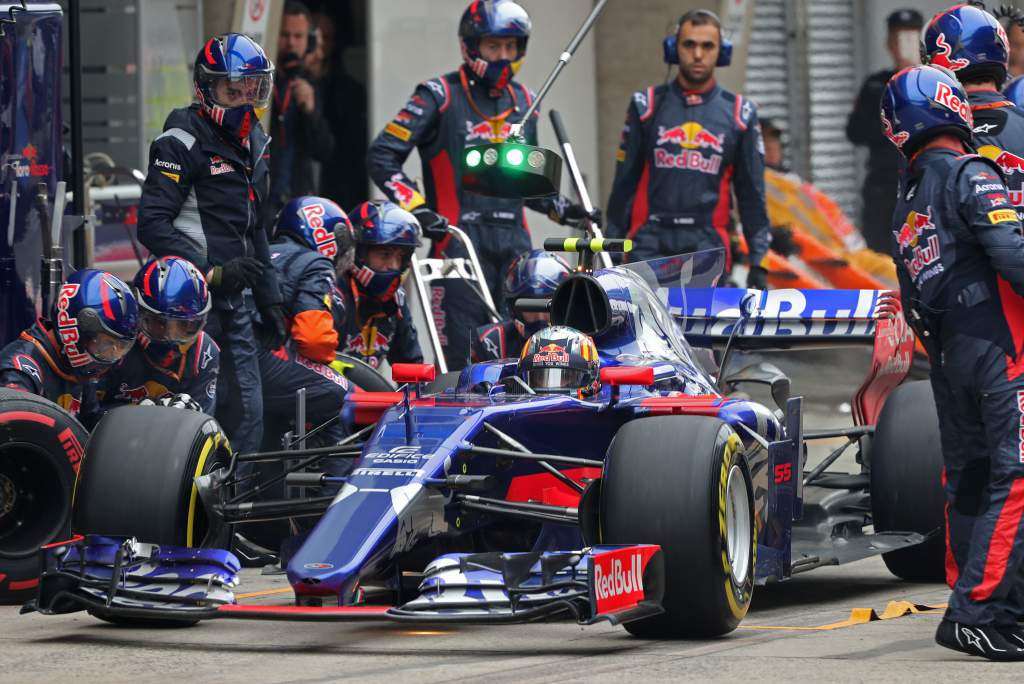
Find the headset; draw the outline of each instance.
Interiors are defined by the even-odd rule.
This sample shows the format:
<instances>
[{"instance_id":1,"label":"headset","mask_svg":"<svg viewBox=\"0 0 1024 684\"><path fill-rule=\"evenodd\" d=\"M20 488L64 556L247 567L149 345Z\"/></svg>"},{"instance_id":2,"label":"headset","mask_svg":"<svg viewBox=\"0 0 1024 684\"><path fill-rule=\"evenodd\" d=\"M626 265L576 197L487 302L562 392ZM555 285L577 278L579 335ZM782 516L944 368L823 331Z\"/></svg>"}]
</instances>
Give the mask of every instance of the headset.
<instances>
[{"instance_id":1,"label":"headset","mask_svg":"<svg viewBox=\"0 0 1024 684\"><path fill-rule=\"evenodd\" d=\"M717 15L712 11L704 9L697 9L686 12L678 21L672 34L663 40L663 61L670 66L679 64L677 45L679 29L685 23L699 17L712 19L721 27L721 22ZM721 43L718 57L716 63L716 67L728 67L731 63L733 45L732 41L724 37L720 28Z\"/></svg>"}]
</instances>

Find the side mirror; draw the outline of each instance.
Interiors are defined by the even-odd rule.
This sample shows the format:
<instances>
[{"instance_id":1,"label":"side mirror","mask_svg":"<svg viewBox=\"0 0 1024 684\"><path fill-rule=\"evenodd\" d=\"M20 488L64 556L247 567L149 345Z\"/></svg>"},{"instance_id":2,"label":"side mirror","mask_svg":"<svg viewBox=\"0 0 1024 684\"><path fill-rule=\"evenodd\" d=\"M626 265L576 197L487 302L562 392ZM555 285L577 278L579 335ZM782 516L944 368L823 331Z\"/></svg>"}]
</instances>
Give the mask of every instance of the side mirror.
<instances>
[{"instance_id":1,"label":"side mirror","mask_svg":"<svg viewBox=\"0 0 1024 684\"><path fill-rule=\"evenodd\" d=\"M744 382L769 385L773 400L777 406L784 411L790 396L791 386L790 379L775 365L765 362L761 362L746 367L722 380L722 386L739 384Z\"/></svg>"},{"instance_id":2,"label":"side mirror","mask_svg":"<svg viewBox=\"0 0 1024 684\"><path fill-rule=\"evenodd\" d=\"M429 382L434 380L436 374L434 364L395 363L392 367L392 378L396 384Z\"/></svg>"},{"instance_id":3,"label":"side mirror","mask_svg":"<svg viewBox=\"0 0 1024 684\"><path fill-rule=\"evenodd\" d=\"M493 143L470 147L464 151L462 161L462 184L465 189L483 195L517 199L556 195L560 190L562 159L557 153L543 148L517 143Z\"/></svg>"},{"instance_id":4,"label":"side mirror","mask_svg":"<svg viewBox=\"0 0 1024 684\"><path fill-rule=\"evenodd\" d=\"M600 379L603 384L607 384L612 387L610 406L618 402L620 394L619 387L625 385L635 385L646 386L654 384L654 368L649 366L642 367L623 366L605 367L600 370Z\"/></svg>"}]
</instances>

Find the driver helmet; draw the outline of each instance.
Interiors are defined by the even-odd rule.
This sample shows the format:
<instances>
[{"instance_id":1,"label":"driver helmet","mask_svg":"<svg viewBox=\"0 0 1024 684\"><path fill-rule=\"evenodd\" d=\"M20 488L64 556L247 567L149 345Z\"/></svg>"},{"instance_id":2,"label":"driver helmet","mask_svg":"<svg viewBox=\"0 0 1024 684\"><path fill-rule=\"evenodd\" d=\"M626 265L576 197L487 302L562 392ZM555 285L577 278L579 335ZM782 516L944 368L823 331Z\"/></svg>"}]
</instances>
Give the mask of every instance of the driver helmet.
<instances>
[{"instance_id":1,"label":"driver helmet","mask_svg":"<svg viewBox=\"0 0 1024 684\"><path fill-rule=\"evenodd\" d=\"M525 56L531 29L531 21L526 11L519 5L511 0L474 0L463 13L458 30L461 50L467 68L493 91L503 90L518 71ZM480 39L491 36L498 37L515 37L517 44L517 55L515 61L504 60L488 61L482 58L479 49Z\"/></svg>"},{"instance_id":2,"label":"driver helmet","mask_svg":"<svg viewBox=\"0 0 1024 684\"><path fill-rule=\"evenodd\" d=\"M286 204L278 215L275 233L275 239L288 239L298 244L319 252L336 263L347 252L353 249L353 227L346 213L334 202L326 198L315 196L301 196L291 200Z\"/></svg>"},{"instance_id":3,"label":"driver helmet","mask_svg":"<svg viewBox=\"0 0 1024 684\"><path fill-rule=\"evenodd\" d=\"M518 255L509 265L503 285L504 302L507 312L514 313L514 302L520 298L550 298L558 286L569 277L571 270L568 264L561 256L539 249L535 249ZM531 334L547 325L547 314L534 314L541 316L541 320L527 321L527 334Z\"/></svg>"},{"instance_id":4,"label":"driver helmet","mask_svg":"<svg viewBox=\"0 0 1024 684\"><path fill-rule=\"evenodd\" d=\"M356 250L352 274L360 290L382 302L393 301L410 264L414 250L421 245L421 228L417 218L391 201L378 201L363 202L352 213ZM379 246L394 246L402 249L403 256L399 270L374 270L367 260L369 250Z\"/></svg>"},{"instance_id":5,"label":"driver helmet","mask_svg":"<svg viewBox=\"0 0 1024 684\"><path fill-rule=\"evenodd\" d=\"M133 280L133 289L139 305L139 322L142 344L176 345L186 348L192 344L204 326L212 304L210 293L204 275L189 261L179 257L169 256L150 260L137 273Z\"/></svg>"},{"instance_id":6,"label":"driver helmet","mask_svg":"<svg viewBox=\"0 0 1024 684\"><path fill-rule=\"evenodd\" d=\"M247 138L252 127L269 105L272 92L274 66L260 45L247 36L239 33L227 33L209 39L197 55L194 66L193 79L196 96L204 114L214 123L234 137Z\"/></svg>"},{"instance_id":7,"label":"driver helmet","mask_svg":"<svg viewBox=\"0 0 1024 684\"><path fill-rule=\"evenodd\" d=\"M926 64L945 68L956 73L958 79L962 81L993 79L1000 87L1007 76L1009 49L1008 40L1004 28L992 14L978 7L965 4L952 7L936 14L924 30L921 41L922 61Z\"/></svg>"},{"instance_id":8,"label":"driver helmet","mask_svg":"<svg viewBox=\"0 0 1024 684\"><path fill-rule=\"evenodd\" d=\"M53 314L59 348L63 357L71 367L73 375L84 378L100 375L122 359L134 345L138 327L138 306L129 286L113 274L93 269L82 269L70 275L57 294Z\"/></svg>"},{"instance_id":9,"label":"driver helmet","mask_svg":"<svg viewBox=\"0 0 1024 684\"><path fill-rule=\"evenodd\" d=\"M952 73L944 68L926 65L909 67L895 74L886 86L881 99L881 121L884 134L900 151L908 159L925 143L936 136L945 133L957 135L966 142L971 142L973 133L973 116L963 87Z\"/></svg>"},{"instance_id":10,"label":"driver helmet","mask_svg":"<svg viewBox=\"0 0 1024 684\"><path fill-rule=\"evenodd\" d=\"M600 364L596 345L591 337L573 328L562 326L551 326L534 333L525 343L519 360L517 372L520 378L537 393L551 393L568 394L582 399L596 394L600 388Z\"/></svg>"}]
</instances>

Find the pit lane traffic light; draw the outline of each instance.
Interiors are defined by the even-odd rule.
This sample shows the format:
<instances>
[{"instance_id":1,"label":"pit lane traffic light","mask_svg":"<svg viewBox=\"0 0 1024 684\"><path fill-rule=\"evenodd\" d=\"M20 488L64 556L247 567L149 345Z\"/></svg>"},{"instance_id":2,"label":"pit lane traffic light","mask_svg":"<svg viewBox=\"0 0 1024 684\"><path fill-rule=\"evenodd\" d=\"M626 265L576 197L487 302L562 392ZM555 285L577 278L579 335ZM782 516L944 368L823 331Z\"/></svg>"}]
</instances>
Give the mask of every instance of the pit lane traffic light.
<instances>
[{"instance_id":1,"label":"pit lane traffic light","mask_svg":"<svg viewBox=\"0 0 1024 684\"><path fill-rule=\"evenodd\" d=\"M474 146L465 150L462 161L462 178L464 188L482 195L509 198L525 198L549 196L559 192L561 175L562 159L556 152L535 146L506 142Z\"/></svg>"}]
</instances>

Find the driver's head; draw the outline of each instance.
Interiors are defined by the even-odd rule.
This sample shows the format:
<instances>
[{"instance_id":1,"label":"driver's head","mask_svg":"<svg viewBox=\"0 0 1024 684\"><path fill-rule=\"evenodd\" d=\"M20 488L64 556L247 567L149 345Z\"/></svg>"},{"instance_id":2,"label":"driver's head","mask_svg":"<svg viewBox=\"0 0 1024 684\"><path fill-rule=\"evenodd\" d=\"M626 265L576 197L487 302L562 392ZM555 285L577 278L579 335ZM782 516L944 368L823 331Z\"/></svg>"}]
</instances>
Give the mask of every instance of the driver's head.
<instances>
[{"instance_id":1,"label":"driver's head","mask_svg":"<svg viewBox=\"0 0 1024 684\"><path fill-rule=\"evenodd\" d=\"M184 351L193 343L205 324L212 302L207 284L203 275L190 261L179 257L170 256L149 260L137 273L133 281L133 289L140 308L140 343L147 347L151 344L159 346L178 346Z\"/></svg>"},{"instance_id":2,"label":"driver's head","mask_svg":"<svg viewBox=\"0 0 1024 684\"><path fill-rule=\"evenodd\" d=\"M527 334L531 334L548 325L549 314L545 312L524 312L517 315L514 310L515 302L521 298L548 298L552 296L559 285L569 277L571 268L561 256L538 249L518 255L509 265L503 285L503 292L507 311L514 315L526 325Z\"/></svg>"},{"instance_id":3,"label":"driver's head","mask_svg":"<svg viewBox=\"0 0 1024 684\"><path fill-rule=\"evenodd\" d=\"M541 330L530 337L524 345L518 365L518 374L536 393L559 393L584 398L594 395L600 388L600 364L596 346L591 337L573 328L562 326L552 326Z\"/></svg>"}]
</instances>

